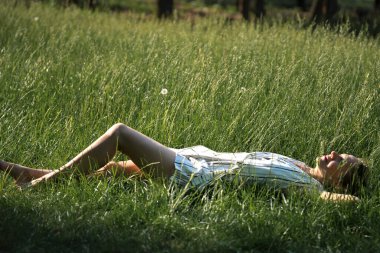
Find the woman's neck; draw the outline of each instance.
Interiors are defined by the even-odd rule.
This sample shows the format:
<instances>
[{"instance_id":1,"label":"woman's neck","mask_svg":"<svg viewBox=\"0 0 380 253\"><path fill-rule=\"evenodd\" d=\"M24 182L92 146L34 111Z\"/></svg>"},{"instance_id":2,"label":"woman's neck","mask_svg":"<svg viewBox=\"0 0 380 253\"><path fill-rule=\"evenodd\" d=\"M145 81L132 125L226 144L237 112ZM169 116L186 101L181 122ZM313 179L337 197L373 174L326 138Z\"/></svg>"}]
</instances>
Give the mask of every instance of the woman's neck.
<instances>
[{"instance_id":1,"label":"woman's neck","mask_svg":"<svg viewBox=\"0 0 380 253\"><path fill-rule=\"evenodd\" d=\"M324 182L324 178L319 169L317 168L310 168L309 172L308 174L318 181L323 184Z\"/></svg>"},{"instance_id":2,"label":"woman's neck","mask_svg":"<svg viewBox=\"0 0 380 253\"><path fill-rule=\"evenodd\" d=\"M323 178L321 174L319 169L317 168L313 168L305 164L298 164L296 165L306 173L321 183L323 183Z\"/></svg>"}]
</instances>

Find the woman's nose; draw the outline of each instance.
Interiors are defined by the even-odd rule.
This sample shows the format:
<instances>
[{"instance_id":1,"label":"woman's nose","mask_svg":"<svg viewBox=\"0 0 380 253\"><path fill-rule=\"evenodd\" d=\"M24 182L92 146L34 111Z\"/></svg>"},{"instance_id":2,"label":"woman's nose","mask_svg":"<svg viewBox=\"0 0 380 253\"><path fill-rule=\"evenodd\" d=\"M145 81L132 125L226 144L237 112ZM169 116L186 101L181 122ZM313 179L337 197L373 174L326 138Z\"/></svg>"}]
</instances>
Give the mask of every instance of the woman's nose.
<instances>
[{"instance_id":1,"label":"woman's nose","mask_svg":"<svg viewBox=\"0 0 380 253\"><path fill-rule=\"evenodd\" d=\"M332 151L330 155L332 160L336 158L338 155L335 151Z\"/></svg>"}]
</instances>

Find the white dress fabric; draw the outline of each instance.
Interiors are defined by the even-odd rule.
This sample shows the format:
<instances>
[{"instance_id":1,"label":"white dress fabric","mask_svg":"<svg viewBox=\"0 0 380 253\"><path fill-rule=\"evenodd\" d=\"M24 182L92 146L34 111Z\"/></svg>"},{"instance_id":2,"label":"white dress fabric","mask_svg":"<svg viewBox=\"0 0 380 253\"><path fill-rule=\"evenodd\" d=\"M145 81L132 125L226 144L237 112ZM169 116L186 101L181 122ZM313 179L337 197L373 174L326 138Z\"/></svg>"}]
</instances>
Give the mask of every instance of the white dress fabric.
<instances>
[{"instance_id":1,"label":"white dress fabric","mask_svg":"<svg viewBox=\"0 0 380 253\"><path fill-rule=\"evenodd\" d=\"M238 180L247 183L260 183L282 189L292 186L298 186L323 191L323 187L321 183L299 168L296 164L304 164L304 163L282 155L268 152L255 152L249 153L245 152L231 153L224 153L216 152L204 146L196 146L182 149L171 149L176 152L175 167L175 172L171 179L175 184L185 187L202 189L214 181L220 179L228 181Z\"/></svg>"}]
</instances>

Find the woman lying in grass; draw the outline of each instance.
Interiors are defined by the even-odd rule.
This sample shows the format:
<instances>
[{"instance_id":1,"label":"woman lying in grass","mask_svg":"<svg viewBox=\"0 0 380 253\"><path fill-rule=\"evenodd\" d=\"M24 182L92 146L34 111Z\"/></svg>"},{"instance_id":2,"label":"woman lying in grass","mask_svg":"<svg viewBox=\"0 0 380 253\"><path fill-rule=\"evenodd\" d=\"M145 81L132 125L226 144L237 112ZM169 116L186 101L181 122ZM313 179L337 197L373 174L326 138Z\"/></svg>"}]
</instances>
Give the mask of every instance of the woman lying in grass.
<instances>
[{"instance_id":1,"label":"woman lying in grass","mask_svg":"<svg viewBox=\"0 0 380 253\"><path fill-rule=\"evenodd\" d=\"M137 131L123 124L119 123L113 126L103 135L69 162L57 170L50 170L34 169L0 160L0 168L14 178L19 186L33 186L43 181L51 180L60 174L74 168L85 174L104 174L113 169L117 175L130 175L147 173L154 177L164 177L168 178L178 185L196 188L203 188L215 180L225 180L229 181L237 179L243 182L255 182L269 184L281 188L286 188L290 186L298 186L308 188L317 188L321 193L321 199L354 201L359 199L353 195L332 193L323 190L323 186L329 185L337 189L341 189L350 194L355 194L362 185L366 182L368 169L360 159L348 154L339 154L334 151L329 154L316 158L316 168L311 168L304 163L285 156L267 152L239 153L218 153L202 146L198 146L182 149L175 149L169 148L159 143ZM118 149L132 160L119 162L112 161Z\"/></svg>"}]
</instances>

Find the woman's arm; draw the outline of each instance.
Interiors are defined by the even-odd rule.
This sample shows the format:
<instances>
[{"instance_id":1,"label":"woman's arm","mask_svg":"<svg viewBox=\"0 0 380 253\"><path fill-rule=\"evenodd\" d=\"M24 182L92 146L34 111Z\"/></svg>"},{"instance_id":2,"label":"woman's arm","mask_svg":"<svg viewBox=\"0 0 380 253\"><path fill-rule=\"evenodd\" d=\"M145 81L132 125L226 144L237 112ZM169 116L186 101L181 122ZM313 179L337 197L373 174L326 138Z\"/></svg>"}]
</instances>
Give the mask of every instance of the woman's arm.
<instances>
[{"instance_id":1,"label":"woman's arm","mask_svg":"<svg viewBox=\"0 0 380 253\"><path fill-rule=\"evenodd\" d=\"M340 202L358 202L361 200L357 197L352 195L345 194L341 194L324 191L320 194L320 198L327 201Z\"/></svg>"}]
</instances>

